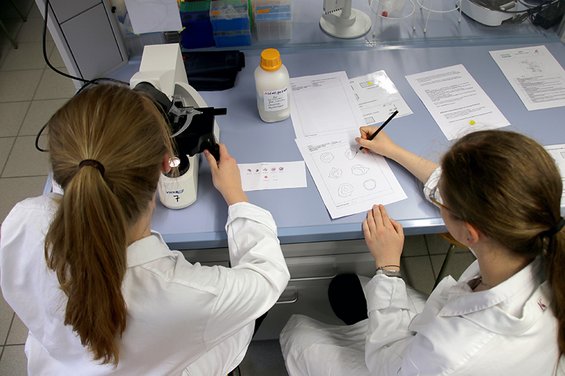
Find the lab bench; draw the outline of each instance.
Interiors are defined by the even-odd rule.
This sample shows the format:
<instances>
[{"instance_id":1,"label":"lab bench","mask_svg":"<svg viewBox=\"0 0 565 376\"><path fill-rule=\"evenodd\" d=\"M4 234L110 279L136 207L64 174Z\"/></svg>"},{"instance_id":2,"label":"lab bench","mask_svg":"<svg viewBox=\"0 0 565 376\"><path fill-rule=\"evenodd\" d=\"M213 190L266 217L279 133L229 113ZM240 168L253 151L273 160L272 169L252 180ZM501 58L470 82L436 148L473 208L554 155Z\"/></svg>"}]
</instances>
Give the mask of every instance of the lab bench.
<instances>
[{"instance_id":1,"label":"lab bench","mask_svg":"<svg viewBox=\"0 0 565 376\"><path fill-rule=\"evenodd\" d=\"M565 143L565 107L528 112L488 51L544 44L561 64L565 64L565 49L554 30L543 30L530 24L487 27L476 23L463 15L459 22L457 12L431 15L424 33L423 26L424 15L418 9L412 17L394 25L385 25L383 20L373 15L373 29L364 37L353 40L337 40L324 34L318 25L322 3L305 0L295 0L293 7L293 28L291 40L274 46L281 51L282 59L292 78L344 70L350 78L384 69L412 110L413 115L397 118L386 132L397 144L436 162L451 145L404 76L462 63L512 125L503 128L528 135L545 145ZM374 275L374 263L363 241L361 226L365 212L331 220L311 176L307 173L307 188L247 192L250 201L270 211L277 223L279 236L292 278L288 287L259 332L257 339L275 338L291 313L304 313L329 322L335 322L327 300L327 286L334 275L345 272ZM257 43L241 48L245 55L246 65L239 74L234 87L223 91L200 93L209 106L228 108L227 115L218 117L221 142L226 144L239 163L280 162L303 160L294 140L294 130L290 119L272 125L261 122L257 113L253 72L259 61L259 52L266 44ZM205 264L229 264L225 228L227 208L220 194L213 188L209 168L205 162L200 165L197 201L192 205L182 210L171 210L157 204L152 225L172 248L182 250L188 260ZM401 223L406 235L444 233L445 227L438 210L424 199L421 184L403 168L392 161L388 162L408 198L386 206L389 215ZM127 81L139 68L140 56L130 56L128 62L109 72L111 77ZM77 72L77 67L54 35L54 39L70 72ZM358 1L353 6L369 12L365 1ZM326 111L340 111L329 107Z\"/></svg>"}]
</instances>

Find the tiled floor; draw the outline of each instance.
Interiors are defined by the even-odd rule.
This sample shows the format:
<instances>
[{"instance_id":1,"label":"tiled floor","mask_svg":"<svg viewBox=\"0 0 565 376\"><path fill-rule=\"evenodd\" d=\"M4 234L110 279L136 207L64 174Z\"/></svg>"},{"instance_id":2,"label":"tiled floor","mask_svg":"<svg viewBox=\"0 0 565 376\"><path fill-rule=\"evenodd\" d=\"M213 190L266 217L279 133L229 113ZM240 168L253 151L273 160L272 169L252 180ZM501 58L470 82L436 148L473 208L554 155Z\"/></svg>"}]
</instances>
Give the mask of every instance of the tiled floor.
<instances>
[{"instance_id":1,"label":"tiled floor","mask_svg":"<svg viewBox=\"0 0 565 376\"><path fill-rule=\"evenodd\" d=\"M0 222L4 219L13 205L24 198L41 194L48 171L48 155L34 150L35 134L58 107L74 94L74 87L69 79L54 74L45 64L42 53L42 30L43 20L33 0L13 1L29 17L24 23L10 3L4 1L0 3L0 18L18 43L18 49L13 48L5 34L0 34ZM26 360L23 349L23 345L27 336L27 330L2 298L0 301L0 375L26 375ZM53 65L60 68L64 66L51 38L47 37L47 52Z\"/></svg>"},{"instance_id":2,"label":"tiled floor","mask_svg":"<svg viewBox=\"0 0 565 376\"><path fill-rule=\"evenodd\" d=\"M13 205L24 198L41 194L48 171L48 155L34 150L35 135L48 118L75 92L70 80L55 73L48 68L43 60L41 38L43 19L32 0L14 1L29 17L24 23L9 3L3 1L0 7L0 18L8 28L12 36L16 38L19 46L18 50L13 48L5 35L0 34L0 222L4 219ZM427 292L431 290L435 276L441 265L447 244L436 236L420 236L407 239L404 264L410 275L410 282L419 289ZM0 298L0 375L26 375L26 362L23 347L28 331L4 300ZM241 367L244 375L286 375L277 341L253 342L248 355ZM466 251L457 252L450 266L450 272L456 277L472 260L472 256ZM48 36L47 51L53 65L60 68L64 66L51 38Z\"/></svg>"}]
</instances>

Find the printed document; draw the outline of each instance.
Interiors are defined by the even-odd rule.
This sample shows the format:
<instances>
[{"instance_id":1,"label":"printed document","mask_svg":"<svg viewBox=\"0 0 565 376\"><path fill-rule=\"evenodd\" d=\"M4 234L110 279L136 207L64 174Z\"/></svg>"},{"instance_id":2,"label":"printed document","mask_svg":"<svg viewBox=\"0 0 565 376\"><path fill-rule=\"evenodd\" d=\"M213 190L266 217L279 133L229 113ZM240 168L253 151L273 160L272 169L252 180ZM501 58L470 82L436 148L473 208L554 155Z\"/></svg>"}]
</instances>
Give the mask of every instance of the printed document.
<instances>
[{"instance_id":1,"label":"printed document","mask_svg":"<svg viewBox=\"0 0 565 376\"><path fill-rule=\"evenodd\" d=\"M358 133L358 127L365 125L364 119L350 86L348 77L344 71L339 72L291 78L290 82L292 90L291 98L291 117L296 136L298 138L317 136L330 133L342 132L348 130Z\"/></svg>"},{"instance_id":2,"label":"printed document","mask_svg":"<svg viewBox=\"0 0 565 376\"><path fill-rule=\"evenodd\" d=\"M354 78L349 81L364 118L365 124L370 125L383 122L396 110L399 111L398 117L412 114L411 110L400 94L397 89L384 70L380 70L372 73Z\"/></svg>"},{"instance_id":3,"label":"printed document","mask_svg":"<svg viewBox=\"0 0 565 376\"><path fill-rule=\"evenodd\" d=\"M406 76L408 81L441 129L448 140L456 139L474 131L499 128L509 125L508 121L469 73L462 64Z\"/></svg>"},{"instance_id":4,"label":"printed document","mask_svg":"<svg viewBox=\"0 0 565 376\"><path fill-rule=\"evenodd\" d=\"M544 146L549 153L555 160L558 167L560 171L563 182L563 190L561 200L561 207L565 206L565 144L558 144L554 145Z\"/></svg>"},{"instance_id":5,"label":"printed document","mask_svg":"<svg viewBox=\"0 0 565 376\"><path fill-rule=\"evenodd\" d=\"M383 157L372 153L365 153L361 152L349 133L320 136L313 138L297 138L296 142L314 180L317 188L332 219L361 212L367 211L375 204L388 204L405 199L406 195L389 166Z\"/></svg>"},{"instance_id":6,"label":"printed document","mask_svg":"<svg viewBox=\"0 0 565 376\"><path fill-rule=\"evenodd\" d=\"M243 189L245 191L272 189L294 188L307 187L305 166L303 161L296 161L294 162L284 162L270 163L270 162L247 164L238 164L240 171Z\"/></svg>"},{"instance_id":7,"label":"printed document","mask_svg":"<svg viewBox=\"0 0 565 376\"><path fill-rule=\"evenodd\" d=\"M180 12L176 0L124 0L132 26L133 30L136 34L153 32L174 31L178 31L182 29L182 25L180 17Z\"/></svg>"},{"instance_id":8,"label":"printed document","mask_svg":"<svg viewBox=\"0 0 565 376\"><path fill-rule=\"evenodd\" d=\"M565 71L545 46L539 46L493 51L489 52L502 71L526 107L529 111L556 107L565 106Z\"/></svg>"}]
</instances>

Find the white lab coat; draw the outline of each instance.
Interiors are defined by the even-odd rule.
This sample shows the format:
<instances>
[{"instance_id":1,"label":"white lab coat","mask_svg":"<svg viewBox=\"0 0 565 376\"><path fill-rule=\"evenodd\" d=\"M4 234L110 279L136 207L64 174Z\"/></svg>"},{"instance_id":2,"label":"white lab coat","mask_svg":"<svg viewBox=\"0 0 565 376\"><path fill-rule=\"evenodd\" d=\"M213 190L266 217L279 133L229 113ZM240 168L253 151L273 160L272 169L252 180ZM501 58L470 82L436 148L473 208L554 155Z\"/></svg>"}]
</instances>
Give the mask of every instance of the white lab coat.
<instances>
[{"instance_id":1,"label":"white lab coat","mask_svg":"<svg viewBox=\"0 0 565 376\"><path fill-rule=\"evenodd\" d=\"M364 286L369 318L350 326L328 325L304 316L293 315L281 333L280 342L287 369L291 376L314 376L419 375L423 376L458 375L489 375L538 376L555 375L558 361L557 322L550 307L551 297L548 284L544 280L540 259L536 260L506 281L487 291L473 292L468 283L479 276L478 262L474 262L463 274L457 282L450 276L443 279L423 306L415 292L407 287L402 279L378 274ZM426 191L439 177L439 168L426 184Z\"/></svg>"},{"instance_id":2,"label":"white lab coat","mask_svg":"<svg viewBox=\"0 0 565 376\"><path fill-rule=\"evenodd\" d=\"M29 330L25 348L29 375L96 375L113 373L121 375L225 375L239 364L244 356L252 336L255 319L267 311L276 301L288 283L289 273L278 241L276 226L270 213L246 202L230 206L226 228L232 268L216 266L208 267L189 263L180 252L170 251L158 232L133 243L127 249L127 268L122 288L128 312L126 329L121 340L120 361L117 368L92 361L91 355L82 345L70 326L63 325L66 297L60 290L56 276L47 268L44 256L44 236L57 206L51 195L26 200L16 205L2 225L0 243L0 284L5 298Z\"/></svg>"},{"instance_id":3,"label":"white lab coat","mask_svg":"<svg viewBox=\"0 0 565 376\"><path fill-rule=\"evenodd\" d=\"M402 279L377 274L365 287L369 318L351 326L328 325L301 315L292 316L282 332L280 341L288 372L291 376L338 375L357 376L376 375L380 376L393 375L506 375L554 375L558 358L557 339L557 324L550 307L551 301L546 282L540 283L539 259L503 283L487 291L473 292L467 283L479 275L478 262L473 263L457 282L448 276L434 289L420 314Z\"/></svg>"}]
</instances>

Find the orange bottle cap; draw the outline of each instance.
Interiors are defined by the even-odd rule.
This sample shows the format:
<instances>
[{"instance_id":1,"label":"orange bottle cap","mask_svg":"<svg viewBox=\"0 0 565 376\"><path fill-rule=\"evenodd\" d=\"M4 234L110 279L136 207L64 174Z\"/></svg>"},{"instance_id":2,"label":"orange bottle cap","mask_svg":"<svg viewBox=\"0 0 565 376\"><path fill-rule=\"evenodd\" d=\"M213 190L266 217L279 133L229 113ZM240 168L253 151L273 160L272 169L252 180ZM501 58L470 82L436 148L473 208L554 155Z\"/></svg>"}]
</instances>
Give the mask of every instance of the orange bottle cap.
<instances>
[{"instance_id":1,"label":"orange bottle cap","mask_svg":"<svg viewBox=\"0 0 565 376\"><path fill-rule=\"evenodd\" d=\"M267 71L274 71L280 68L282 64L281 58L278 50L273 48L264 49L261 53L261 60L260 64L261 68Z\"/></svg>"}]
</instances>

